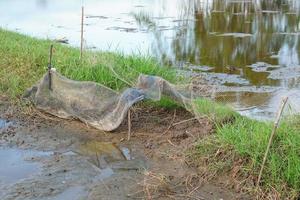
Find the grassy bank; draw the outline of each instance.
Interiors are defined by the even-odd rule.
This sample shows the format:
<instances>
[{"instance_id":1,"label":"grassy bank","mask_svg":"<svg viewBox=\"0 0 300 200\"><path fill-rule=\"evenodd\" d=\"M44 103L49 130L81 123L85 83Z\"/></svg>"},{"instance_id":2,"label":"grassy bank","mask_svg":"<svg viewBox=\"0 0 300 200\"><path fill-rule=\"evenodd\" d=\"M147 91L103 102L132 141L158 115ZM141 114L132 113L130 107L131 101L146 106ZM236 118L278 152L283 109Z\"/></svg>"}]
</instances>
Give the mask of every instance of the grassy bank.
<instances>
[{"instance_id":1,"label":"grassy bank","mask_svg":"<svg viewBox=\"0 0 300 200\"><path fill-rule=\"evenodd\" d=\"M215 134L199 141L191 156L196 163L198 163L202 171L210 175L218 175L223 174L230 175L235 186L241 189L254 190L261 165L264 153L266 149L273 125L271 122L261 122L241 116L233 111L229 108L206 100L201 100L196 102L198 106L197 111L208 116L216 122ZM296 199L300 197L300 122L299 117L295 116L293 118L283 119L277 132L275 139L272 144L262 178L262 194L266 198L275 199L280 198Z\"/></svg>"},{"instance_id":2,"label":"grassy bank","mask_svg":"<svg viewBox=\"0 0 300 200\"><path fill-rule=\"evenodd\" d=\"M204 99L195 101L194 111L198 114L210 118L215 124L215 134L202 139L197 144L191 155L192 163L199 163L200 168L208 174L230 174L233 179L241 181L237 184L245 188L254 188L264 153L272 127L272 123L260 122L243 117L229 108ZM118 53L100 52L85 52L83 61L79 59L80 53L78 49L55 43L53 66L62 74L74 80L85 80L97 82L116 90L121 90L125 87L133 86L140 73L160 76L172 82L180 81L175 71L165 67L161 67L156 61L151 58L133 55L127 56ZM0 29L0 93L17 100L24 91L38 81L47 70L48 53L51 41L34 39L23 35ZM262 187L264 194L282 195L278 198L299 198L300 186L300 126L299 119L294 118L283 120L272 145L263 176ZM173 102L165 99L158 104L165 107L175 106Z\"/></svg>"},{"instance_id":3,"label":"grassy bank","mask_svg":"<svg viewBox=\"0 0 300 200\"><path fill-rule=\"evenodd\" d=\"M94 81L102 84L116 90L121 90L122 88L134 85L137 78L140 73L160 76L174 83L178 79L175 75L175 71L165 67L161 67L153 58L136 55L126 56L120 53L98 52L94 52L88 51L84 53L83 60L80 60L80 50L56 43L53 58L53 65L58 71L69 78L76 80L83 80ZM9 31L0 29L0 93L8 96L12 98L16 98L22 95L26 88L30 87L39 80L46 71L47 67L49 48L53 42L46 40L40 40ZM166 107L172 102L164 101L160 103Z\"/></svg>"}]
</instances>

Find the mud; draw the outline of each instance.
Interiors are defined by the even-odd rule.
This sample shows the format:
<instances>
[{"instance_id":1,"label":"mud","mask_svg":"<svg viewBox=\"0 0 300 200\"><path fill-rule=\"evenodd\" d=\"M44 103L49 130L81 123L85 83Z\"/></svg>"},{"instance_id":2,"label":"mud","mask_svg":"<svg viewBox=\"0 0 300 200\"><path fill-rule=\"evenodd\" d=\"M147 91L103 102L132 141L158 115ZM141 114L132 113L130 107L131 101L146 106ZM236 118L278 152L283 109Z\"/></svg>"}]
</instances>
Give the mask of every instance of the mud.
<instances>
[{"instance_id":1,"label":"mud","mask_svg":"<svg viewBox=\"0 0 300 200\"><path fill-rule=\"evenodd\" d=\"M119 129L111 133L105 133L87 126L81 122L61 120L27 107L22 109L6 106L0 107L1 126L8 129L1 129L0 138L0 175L1 179L0 186L0 199L7 200L17 199L66 200L87 199L91 200L106 199L225 199L242 198L242 195L228 190L220 183L207 183L197 174L197 170L189 166L185 160L185 151L199 138L211 133L212 127L206 119L183 121L192 118L190 114L183 110L146 109L138 106L132 110L132 138L127 142L127 125L125 121Z\"/></svg>"},{"instance_id":2,"label":"mud","mask_svg":"<svg viewBox=\"0 0 300 200\"><path fill-rule=\"evenodd\" d=\"M214 69L213 68L213 67L206 66L194 65L188 65L184 67L186 68L186 69L195 71L198 72L196 71L203 72L208 72Z\"/></svg>"},{"instance_id":3,"label":"mud","mask_svg":"<svg viewBox=\"0 0 300 200\"><path fill-rule=\"evenodd\" d=\"M275 80L287 79L291 80L292 79L299 78L300 76L300 70L299 66L294 66L296 67L289 67L281 68L276 70L270 71L270 73L268 77L270 79L277 79ZM299 81L298 82L299 84Z\"/></svg>"},{"instance_id":4,"label":"mud","mask_svg":"<svg viewBox=\"0 0 300 200\"><path fill-rule=\"evenodd\" d=\"M270 70L279 68L278 64L277 66L271 65L267 63L263 62L258 62L256 63L255 63L249 66L252 70L252 71L257 72L265 72L270 71ZM275 57L273 56L272 56L273 58Z\"/></svg>"},{"instance_id":5,"label":"mud","mask_svg":"<svg viewBox=\"0 0 300 200\"><path fill-rule=\"evenodd\" d=\"M186 67L183 69L177 70L178 75L189 78L193 78L199 80L201 80L201 84L210 85L214 85L219 87L226 86L251 86L250 82L246 79L241 76L242 71L238 68L234 68L234 70L228 69L230 68L229 66L227 70L231 72L227 74L225 73L214 73L208 72L214 68L209 68L205 66L198 66L200 67L194 66L190 66L192 67Z\"/></svg>"}]
</instances>

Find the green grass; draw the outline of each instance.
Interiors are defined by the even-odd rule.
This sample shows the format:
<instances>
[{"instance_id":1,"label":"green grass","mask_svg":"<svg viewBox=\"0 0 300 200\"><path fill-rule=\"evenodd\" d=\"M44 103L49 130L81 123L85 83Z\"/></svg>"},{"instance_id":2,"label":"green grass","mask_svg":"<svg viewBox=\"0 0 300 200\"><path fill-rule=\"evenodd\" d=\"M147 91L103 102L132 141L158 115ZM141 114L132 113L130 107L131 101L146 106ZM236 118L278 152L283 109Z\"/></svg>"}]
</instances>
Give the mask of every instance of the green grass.
<instances>
[{"instance_id":1,"label":"green grass","mask_svg":"<svg viewBox=\"0 0 300 200\"><path fill-rule=\"evenodd\" d=\"M193 101L195 112L196 112L208 118L217 125L220 124L228 123L229 122L236 117L240 115L234 111L230 107L222 105L211 100L209 99L203 98L201 99L197 99Z\"/></svg>"},{"instance_id":2,"label":"green grass","mask_svg":"<svg viewBox=\"0 0 300 200\"><path fill-rule=\"evenodd\" d=\"M59 44L54 44L53 65L58 71L67 77L76 80L94 81L102 84L116 90L121 90L126 87L134 86L136 82L138 75L142 73L144 74L160 76L171 82L176 82L180 79L176 74L175 70L165 67L160 66L153 58L145 56L135 55L124 55L120 53L102 52L94 52L88 51L84 52L83 60L80 60L80 52L78 49ZM24 35L0 29L0 93L8 96L12 98L17 98L21 96L25 90L37 82L47 70L48 55L49 48L53 41L35 39ZM157 105L163 106L167 105L171 107L175 104L164 98Z\"/></svg>"},{"instance_id":3,"label":"green grass","mask_svg":"<svg viewBox=\"0 0 300 200\"><path fill-rule=\"evenodd\" d=\"M230 108L205 99L194 100L194 111L199 114L207 117L215 123L215 135L205 138L198 142L194 156L205 159L208 164L210 170L220 173L228 172L239 165L239 176L246 177L249 182L257 177L269 136L271 132L272 123L260 122L243 117L236 113ZM176 75L176 71L160 66L156 61L149 57L145 57L137 55L126 56L120 53L100 52L85 52L83 61L79 59L80 53L78 49L59 44L55 44L54 59L53 64L59 72L71 79L78 80L85 80L98 82L115 90L121 90L126 87L134 85L140 73L160 76L174 83L183 80ZM30 87L38 81L46 71L49 47L52 42L48 40L40 40L8 31L0 29L0 93L13 98L19 98L26 89ZM300 193L300 127L299 118L296 119L285 119L281 124L271 148L268 158L263 176L263 187L265 191L271 191L271 188L275 188L284 197L294 198ZM171 100L164 98L158 103L150 103L156 106L170 107L177 106Z\"/></svg>"},{"instance_id":4,"label":"green grass","mask_svg":"<svg viewBox=\"0 0 300 200\"><path fill-rule=\"evenodd\" d=\"M225 106L212 103L202 102L202 105L198 107L198 112L211 115L215 114L220 123L216 123L216 134L200 140L197 144L193 157L208 164L207 168L210 174L229 173L232 171L236 172L237 167L239 170L239 175L241 180L246 178L253 189L255 187L252 181L256 180L261 166L262 161L273 126L272 122L261 122L244 117L234 113L231 109ZM278 129L270 150L262 178L262 189L267 193L274 192L273 188L282 195L281 198L288 198L295 199L299 197L300 191L300 118L296 116L283 119Z\"/></svg>"}]
</instances>

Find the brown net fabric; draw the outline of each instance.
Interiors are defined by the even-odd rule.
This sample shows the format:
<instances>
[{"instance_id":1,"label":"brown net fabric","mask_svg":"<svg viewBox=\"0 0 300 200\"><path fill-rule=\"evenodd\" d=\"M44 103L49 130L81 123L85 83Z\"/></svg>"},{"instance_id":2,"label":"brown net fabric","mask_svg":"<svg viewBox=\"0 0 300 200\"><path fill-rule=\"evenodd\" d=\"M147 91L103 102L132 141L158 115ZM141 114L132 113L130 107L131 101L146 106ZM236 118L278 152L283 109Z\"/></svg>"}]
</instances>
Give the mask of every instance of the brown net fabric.
<instances>
[{"instance_id":1,"label":"brown net fabric","mask_svg":"<svg viewBox=\"0 0 300 200\"><path fill-rule=\"evenodd\" d=\"M162 96L166 96L185 106L190 105L190 98L184 95L185 92L189 96L188 88L183 88L184 91L178 91L174 85L159 77L154 76L140 75L135 88L128 88L121 92L117 92L103 85L94 82L82 81L76 81L68 79L52 69L51 72L51 87L49 87L49 73L46 73L36 86L34 86L28 91L27 96L35 105L39 109L61 118L76 118L98 129L106 131L111 131L117 128L122 122L131 106L136 103L145 99L160 100Z\"/></svg>"}]
</instances>

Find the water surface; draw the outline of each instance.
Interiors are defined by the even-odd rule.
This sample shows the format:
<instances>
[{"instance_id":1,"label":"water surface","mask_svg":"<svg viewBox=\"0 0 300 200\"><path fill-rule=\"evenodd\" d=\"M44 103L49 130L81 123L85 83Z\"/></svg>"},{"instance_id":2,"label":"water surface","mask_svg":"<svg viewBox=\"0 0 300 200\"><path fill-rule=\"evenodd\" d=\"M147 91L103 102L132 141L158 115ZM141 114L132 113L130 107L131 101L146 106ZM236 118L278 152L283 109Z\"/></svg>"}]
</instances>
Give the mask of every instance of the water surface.
<instances>
[{"instance_id":1,"label":"water surface","mask_svg":"<svg viewBox=\"0 0 300 200\"><path fill-rule=\"evenodd\" d=\"M33 175L39 173L41 170L41 164L34 162L34 158L42 156L46 156L51 154L51 152L43 152L31 150L24 150L13 148L0 148L0 186L5 184L6 185L12 184L17 182L23 179L28 178Z\"/></svg>"}]
</instances>

